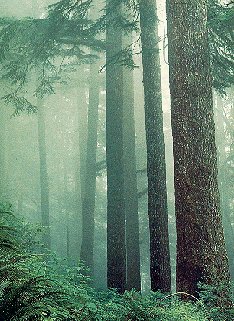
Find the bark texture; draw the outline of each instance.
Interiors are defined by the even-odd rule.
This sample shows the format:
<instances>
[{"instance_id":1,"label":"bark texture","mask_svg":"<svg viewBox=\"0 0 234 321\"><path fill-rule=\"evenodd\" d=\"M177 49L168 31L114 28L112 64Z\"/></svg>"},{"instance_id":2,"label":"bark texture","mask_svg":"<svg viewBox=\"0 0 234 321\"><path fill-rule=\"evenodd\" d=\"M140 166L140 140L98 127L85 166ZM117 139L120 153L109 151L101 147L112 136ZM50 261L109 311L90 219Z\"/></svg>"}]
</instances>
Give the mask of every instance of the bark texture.
<instances>
[{"instance_id":1,"label":"bark texture","mask_svg":"<svg viewBox=\"0 0 234 321\"><path fill-rule=\"evenodd\" d=\"M167 8L170 78L174 164L175 209L176 213L177 239L177 290L197 295L197 282L201 281L216 286L222 283L228 287L229 281L228 263L224 240L220 211L220 202L217 178L217 161L213 115L212 86L210 71L209 54L207 31L207 2L203 0L167 0ZM227 292L219 293L225 302Z\"/></svg>"},{"instance_id":2,"label":"bark texture","mask_svg":"<svg viewBox=\"0 0 234 321\"><path fill-rule=\"evenodd\" d=\"M164 144L163 121L162 102L161 93L161 82L160 63L158 43L156 4L154 0L140 0L140 21L142 49L143 79L145 102L145 123L146 133L147 155L148 196L148 208L150 239L150 263L151 289L154 291L160 290L167 293L171 288L171 276L168 229L167 191L166 184L165 146Z\"/></svg>"}]
</instances>

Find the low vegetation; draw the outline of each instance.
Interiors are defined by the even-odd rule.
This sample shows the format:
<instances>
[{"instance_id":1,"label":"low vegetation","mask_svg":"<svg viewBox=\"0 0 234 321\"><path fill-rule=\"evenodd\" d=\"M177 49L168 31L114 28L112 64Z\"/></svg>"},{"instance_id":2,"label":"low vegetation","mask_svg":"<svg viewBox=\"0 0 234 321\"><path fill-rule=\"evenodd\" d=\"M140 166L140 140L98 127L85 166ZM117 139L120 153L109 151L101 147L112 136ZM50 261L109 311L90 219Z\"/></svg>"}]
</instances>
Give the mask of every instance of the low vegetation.
<instances>
[{"instance_id":1,"label":"low vegetation","mask_svg":"<svg viewBox=\"0 0 234 321\"><path fill-rule=\"evenodd\" d=\"M0 210L1 214L0 221L0 321L33 320L41 320L45 321L60 320L69 321L76 320L105 321L150 320L174 321L178 320L191 321L220 320L231 320L234 315L234 311L215 306L215 298L208 287L204 288L201 300L181 301L179 295L167 295L160 293L152 293L144 295L131 291L121 295L113 291L98 292L90 286L90 279L81 273L83 267L69 267L64 260L60 260L53 255L41 250L40 243L32 238L32 229L15 218L10 207L1 205Z\"/></svg>"}]
</instances>

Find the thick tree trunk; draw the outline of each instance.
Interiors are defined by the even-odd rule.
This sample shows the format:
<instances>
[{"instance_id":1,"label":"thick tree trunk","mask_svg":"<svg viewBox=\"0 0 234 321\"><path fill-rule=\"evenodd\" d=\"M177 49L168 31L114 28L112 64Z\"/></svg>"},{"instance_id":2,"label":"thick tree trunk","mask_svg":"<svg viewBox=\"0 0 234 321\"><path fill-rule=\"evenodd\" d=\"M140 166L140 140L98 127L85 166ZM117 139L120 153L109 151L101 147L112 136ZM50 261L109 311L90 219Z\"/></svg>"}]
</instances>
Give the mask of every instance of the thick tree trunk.
<instances>
[{"instance_id":1,"label":"thick tree trunk","mask_svg":"<svg viewBox=\"0 0 234 321\"><path fill-rule=\"evenodd\" d=\"M94 271L94 232L95 224L94 219L95 205L96 183L96 162L97 140L98 118L99 92L99 65L96 63L90 65L90 85L89 96L88 119L88 132L87 143L86 166L86 177L84 187L84 194L82 202L82 241L80 258L85 264L89 269L92 276Z\"/></svg>"},{"instance_id":2,"label":"thick tree trunk","mask_svg":"<svg viewBox=\"0 0 234 321\"><path fill-rule=\"evenodd\" d=\"M181 1L167 0L167 9L170 77L170 82L174 160L174 169L175 203L177 234L177 290L197 295L197 283L201 281L215 286L219 284L229 285L228 261L225 246L220 211L220 203L217 178L217 161L213 115L212 86L210 71L208 41L206 24L207 20L207 10L206 1L200 0L187 0ZM222 295L225 302L225 291Z\"/></svg>"},{"instance_id":3,"label":"thick tree trunk","mask_svg":"<svg viewBox=\"0 0 234 321\"><path fill-rule=\"evenodd\" d=\"M122 294L126 287L126 258L125 235L125 221L124 198L124 175L123 152L123 68L117 64L110 63L114 56L122 49L122 32L117 26L108 26L106 36L106 57L107 61L106 74L106 149L107 171L107 284L109 288L115 288ZM113 14L111 6L112 0L107 0L107 14Z\"/></svg>"},{"instance_id":4,"label":"thick tree trunk","mask_svg":"<svg viewBox=\"0 0 234 321\"><path fill-rule=\"evenodd\" d=\"M145 122L147 150L147 165L148 187L148 209L150 236L150 263L151 289L154 291L160 290L164 292L170 291L171 287L171 275L169 245L168 224L167 195L166 180L165 149L163 127L163 119L161 89L161 82L160 63L158 42L159 40L157 32L157 20L155 0L140 0L140 20L142 48L143 80L145 100Z\"/></svg>"},{"instance_id":5,"label":"thick tree trunk","mask_svg":"<svg viewBox=\"0 0 234 321\"><path fill-rule=\"evenodd\" d=\"M46 248L50 249L51 247L50 226L49 211L49 187L47 167L46 153L46 149L45 126L44 105L42 99L38 98L38 104L37 102L38 112L38 146L39 150L40 172L40 178L41 200L41 213L42 225L44 228L44 236L43 241Z\"/></svg>"},{"instance_id":6,"label":"thick tree trunk","mask_svg":"<svg viewBox=\"0 0 234 321\"><path fill-rule=\"evenodd\" d=\"M125 204L126 226L126 235L127 265L127 289L129 290L134 289L140 292L141 288L140 263L139 229L138 204L137 175L136 172L135 138L135 131L134 108L134 99L133 76L133 71L128 68L124 68L123 73L123 86L124 84L123 99L124 106L123 115L123 127L124 149L123 158L124 156L124 188ZM129 45L132 41L131 37L127 38L124 45Z\"/></svg>"}]
</instances>

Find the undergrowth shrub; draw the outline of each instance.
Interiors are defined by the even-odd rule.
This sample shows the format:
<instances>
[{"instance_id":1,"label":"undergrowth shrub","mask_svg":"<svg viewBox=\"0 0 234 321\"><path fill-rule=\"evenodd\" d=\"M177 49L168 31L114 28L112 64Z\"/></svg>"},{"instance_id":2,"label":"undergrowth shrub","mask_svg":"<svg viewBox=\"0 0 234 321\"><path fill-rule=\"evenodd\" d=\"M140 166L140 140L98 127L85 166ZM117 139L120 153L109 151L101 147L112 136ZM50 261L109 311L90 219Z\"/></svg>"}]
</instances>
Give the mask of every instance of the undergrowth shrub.
<instances>
[{"instance_id":1,"label":"undergrowth shrub","mask_svg":"<svg viewBox=\"0 0 234 321\"><path fill-rule=\"evenodd\" d=\"M84 276L80 272L80 268L70 268L65 264L51 256L49 260L45 260L44 254L34 254L29 248L25 241L29 233L25 228L14 216L9 206L0 205L0 307L0 321L33 320L83 320L80 317L80 311L82 310L83 315L87 315L87 310L86 305L93 301L91 294L93 290L88 286Z\"/></svg>"},{"instance_id":2,"label":"undergrowth shrub","mask_svg":"<svg viewBox=\"0 0 234 321\"><path fill-rule=\"evenodd\" d=\"M47 257L36 248L35 253L35 242L32 238L32 233L29 228L14 217L10 206L4 206L0 204L0 321L128 321L230 321L234 319L231 309L227 311L218 307L214 307L213 300L215 300L214 293L207 288L203 288L201 292L201 299L194 302L182 302L176 295L165 295L161 293L154 293L144 296L134 291L126 291L124 295L109 290L101 292L95 290L89 286L90 280L81 273L83 266L71 267L63 260L51 254Z\"/></svg>"},{"instance_id":3,"label":"undergrowth shrub","mask_svg":"<svg viewBox=\"0 0 234 321\"><path fill-rule=\"evenodd\" d=\"M220 293L225 293L229 292L230 302L233 302L232 293L231 289L226 287L225 285L219 285L216 287L206 284L202 284L198 283L199 290L199 294L201 299L204 303L211 319L217 321L225 321L234 320L234 306L224 306L219 302L223 302L220 299Z\"/></svg>"}]
</instances>

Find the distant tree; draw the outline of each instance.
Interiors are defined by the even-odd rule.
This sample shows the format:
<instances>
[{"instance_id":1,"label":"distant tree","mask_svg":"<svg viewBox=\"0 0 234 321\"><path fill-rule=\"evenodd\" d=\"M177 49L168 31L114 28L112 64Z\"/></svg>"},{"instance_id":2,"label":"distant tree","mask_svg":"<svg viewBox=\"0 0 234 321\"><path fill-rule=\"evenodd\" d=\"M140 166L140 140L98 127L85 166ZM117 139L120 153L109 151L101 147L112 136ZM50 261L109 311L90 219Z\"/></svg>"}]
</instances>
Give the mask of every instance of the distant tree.
<instances>
[{"instance_id":1,"label":"distant tree","mask_svg":"<svg viewBox=\"0 0 234 321\"><path fill-rule=\"evenodd\" d=\"M40 189L41 193L40 197L41 207L41 213L42 225L44 228L44 244L49 250L51 247L50 222L49 205L49 184L47 164L46 140L45 121L44 100L38 97L37 101L37 105L38 111L37 115L38 119L38 147L39 153L40 175Z\"/></svg>"},{"instance_id":2,"label":"distant tree","mask_svg":"<svg viewBox=\"0 0 234 321\"><path fill-rule=\"evenodd\" d=\"M0 200L5 202L6 198L7 191L6 172L6 126L7 116L5 108L5 105L4 107L2 102L1 104L0 109Z\"/></svg>"},{"instance_id":3,"label":"distant tree","mask_svg":"<svg viewBox=\"0 0 234 321\"><path fill-rule=\"evenodd\" d=\"M115 288L122 294L126 288L126 255L125 232L124 186L124 174L123 151L123 67L113 61L115 57L122 49L122 30L119 25L108 24L106 34L106 58L107 62L106 69L106 151L107 173L107 284L109 288ZM117 4L112 0L107 0L107 14L111 15L115 14L117 18L120 16L121 5L115 6Z\"/></svg>"},{"instance_id":4,"label":"distant tree","mask_svg":"<svg viewBox=\"0 0 234 321\"><path fill-rule=\"evenodd\" d=\"M157 32L157 21L156 4L154 0L143 0L139 1L142 51L143 79L145 102L145 123L146 133L147 155L148 196L148 210L150 238L150 263L151 289L154 291L160 290L167 293L171 288L171 275L169 246L168 223L167 195L166 180L165 147L164 143L163 122L162 100L161 93L161 74L160 69L159 46L158 47L159 38Z\"/></svg>"},{"instance_id":5,"label":"distant tree","mask_svg":"<svg viewBox=\"0 0 234 321\"><path fill-rule=\"evenodd\" d=\"M90 65L89 90L88 122L87 139L86 168L86 173L85 177L82 204L82 241L80 258L86 265L90 270L91 275L93 276L94 268L94 233L95 223L94 218L95 206L96 184L96 163L97 141L98 119L99 94L100 86L99 63L94 63Z\"/></svg>"},{"instance_id":6,"label":"distant tree","mask_svg":"<svg viewBox=\"0 0 234 321\"><path fill-rule=\"evenodd\" d=\"M83 201L85 190L86 165L87 142L88 114L88 105L86 101L86 95L87 79L84 65L80 65L78 69L77 76L78 80L77 89L77 110L78 122L78 126L79 156L80 160L79 161L80 168L77 171L77 179L80 180L81 198Z\"/></svg>"},{"instance_id":7,"label":"distant tree","mask_svg":"<svg viewBox=\"0 0 234 321\"><path fill-rule=\"evenodd\" d=\"M210 56L207 29L207 5L205 1L197 0L176 1L167 0L168 39L172 124L174 159L174 175L175 203L177 234L177 291L184 291L196 295L198 290L197 283L204 282L214 286L219 294L219 300L226 305L230 278L228 270L228 261L225 246L220 211L220 202L217 178L217 156L215 143L213 113L212 92L212 83L210 71ZM220 290L219 285L227 286L225 290Z\"/></svg>"},{"instance_id":8,"label":"distant tree","mask_svg":"<svg viewBox=\"0 0 234 321\"><path fill-rule=\"evenodd\" d=\"M232 130L231 126L231 114L229 119L225 114L224 101L219 95L215 95L216 106L215 111L216 135L216 139L218 155L218 173L220 193L221 209L224 231L226 245L229 262L230 273L233 281L234 279L234 231L232 225L232 219L231 215L232 211L231 204L233 198L230 192L233 186L230 180L230 173L232 177L232 173L228 170L230 169L229 164L232 160L231 159L231 147L229 153L226 152L226 146L230 147L229 142L229 135ZM230 144L232 140L231 138Z\"/></svg>"},{"instance_id":9,"label":"distant tree","mask_svg":"<svg viewBox=\"0 0 234 321\"><path fill-rule=\"evenodd\" d=\"M123 133L123 142L124 174L124 190L126 225L126 246L127 256L126 260L127 268L127 289L129 290L134 289L140 292L141 288L140 261L139 228L138 203L137 176L136 168L135 133L134 104L134 88L133 69L125 67L123 70ZM132 40L131 34L125 36L123 40L124 47L131 46Z\"/></svg>"}]
</instances>

